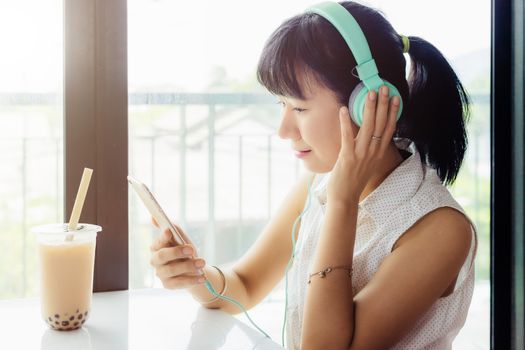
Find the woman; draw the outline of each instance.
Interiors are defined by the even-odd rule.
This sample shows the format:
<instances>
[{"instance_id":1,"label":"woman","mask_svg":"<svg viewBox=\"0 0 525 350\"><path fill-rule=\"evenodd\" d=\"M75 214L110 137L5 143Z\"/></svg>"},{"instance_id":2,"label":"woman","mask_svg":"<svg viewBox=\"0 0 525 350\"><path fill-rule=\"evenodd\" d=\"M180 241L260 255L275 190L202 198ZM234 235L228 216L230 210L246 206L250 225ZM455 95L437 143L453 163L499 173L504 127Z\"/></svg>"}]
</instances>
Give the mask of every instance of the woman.
<instances>
[{"instance_id":1,"label":"woman","mask_svg":"<svg viewBox=\"0 0 525 350\"><path fill-rule=\"evenodd\" d=\"M459 171L467 146L465 123L469 113L468 97L452 68L436 48L421 38L400 36L379 12L355 2L342 2L343 9L352 15L365 36L381 78L386 81L379 89L368 91L361 119L348 101L361 79L352 68L358 66L355 55L334 24L315 11L308 11L285 21L267 41L258 64L258 80L283 104L279 136L290 140L292 148L309 171L293 188L251 249L229 270L206 266L202 259L191 259L193 246L176 246L166 231L152 244L152 263L166 288L187 288L204 306L237 313L238 307L209 293L197 271L202 267L214 289L250 308L261 301L284 276L293 249L293 264L290 270L291 280L287 288L290 300L287 310L287 344L290 349L409 349L448 348L464 323L472 295L474 280L474 260L477 245L476 232L473 224L445 186L453 183ZM408 82L406 78L404 53L409 53L412 65Z\"/></svg>"}]
</instances>

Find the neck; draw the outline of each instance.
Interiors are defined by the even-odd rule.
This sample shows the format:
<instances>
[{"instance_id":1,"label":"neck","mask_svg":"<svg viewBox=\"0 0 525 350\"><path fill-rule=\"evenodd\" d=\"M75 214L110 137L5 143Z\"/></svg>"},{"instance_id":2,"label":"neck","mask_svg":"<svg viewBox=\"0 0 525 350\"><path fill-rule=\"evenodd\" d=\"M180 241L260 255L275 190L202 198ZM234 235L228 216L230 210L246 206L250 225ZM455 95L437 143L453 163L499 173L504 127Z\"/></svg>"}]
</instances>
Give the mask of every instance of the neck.
<instances>
[{"instance_id":1,"label":"neck","mask_svg":"<svg viewBox=\"0 0 525 350\"><path fill-rule=\"evenodd\" d=\"M360 196L359 201L360 202L363 200L372 192L387 178L389 174L397 168L404 160L404 159L397 148L393 142L391 142L384 156L384 161L380 165L377 171L373 174L371 178L366 185Z\"/></svg>"}]
</instances>

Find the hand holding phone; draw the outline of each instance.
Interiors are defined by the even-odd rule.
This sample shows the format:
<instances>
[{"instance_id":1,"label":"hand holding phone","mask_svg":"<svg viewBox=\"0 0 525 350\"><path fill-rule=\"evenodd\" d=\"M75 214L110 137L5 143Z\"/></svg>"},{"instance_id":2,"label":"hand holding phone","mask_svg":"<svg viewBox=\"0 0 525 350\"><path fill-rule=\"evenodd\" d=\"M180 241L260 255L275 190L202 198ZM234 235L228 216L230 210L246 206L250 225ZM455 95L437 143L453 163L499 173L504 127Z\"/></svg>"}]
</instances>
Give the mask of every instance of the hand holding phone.
<instances>
[{"instance_id":1,"label":"hand holding phone","mask_svg":"<svg viewBox=\"0 0 525 350\"><path fill-rule=\"evenodd\" d=\"M157 245L161 242L157 249L152 248L152 254L151 265L155 268L157 277L160 279L165 288L174 289L186 288L191 287L197 284L203 284L207 278L204 269L206 263L203 259L194 257L198 256L195 250L195 246L188 237L171 222L147 186L131 176L127 176L128 180L162 231L164 236L166 231L170 231L176 246L168 245L164 245L168 237L163 236L159 236L153 245Z\"/></svg>"}]
</instances>

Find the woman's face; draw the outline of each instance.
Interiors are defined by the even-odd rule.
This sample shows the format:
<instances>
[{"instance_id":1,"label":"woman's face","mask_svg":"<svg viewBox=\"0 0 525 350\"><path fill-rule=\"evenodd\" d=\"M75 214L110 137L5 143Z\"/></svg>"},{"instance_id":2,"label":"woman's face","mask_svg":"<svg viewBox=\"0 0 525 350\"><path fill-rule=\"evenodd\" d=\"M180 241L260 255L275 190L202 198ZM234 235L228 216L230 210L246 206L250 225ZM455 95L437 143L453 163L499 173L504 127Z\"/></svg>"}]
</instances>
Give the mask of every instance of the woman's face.
<instances>
[{"instance_id":1,"label":"woman's face","mask_svg":"<svg viewBox=\"0 0 525 350\"><path fill-rule=\"evenodd\" d=\"M305 91L305 100L280 96L279 100L282 105L282 118L278 133L281 138L290 140L292 149L297 157L301 159L308 170L317 173L322 173L331 171L337 159L341 145L341 140L339 116L339 110L341 106L333 92L315 81L311 78ZM355 136L358 127L352 123Z\"/></svg>"}]
</instances>

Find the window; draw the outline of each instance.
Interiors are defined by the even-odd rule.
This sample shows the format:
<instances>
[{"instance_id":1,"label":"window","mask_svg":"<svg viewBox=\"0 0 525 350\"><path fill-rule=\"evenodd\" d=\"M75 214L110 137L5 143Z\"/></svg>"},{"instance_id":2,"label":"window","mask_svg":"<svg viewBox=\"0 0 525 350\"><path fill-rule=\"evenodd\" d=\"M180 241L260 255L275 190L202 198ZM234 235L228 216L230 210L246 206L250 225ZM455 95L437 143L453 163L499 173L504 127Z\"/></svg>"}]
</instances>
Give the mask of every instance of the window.
<instances>
[{"instance_id":1,"label":"window","mask_svg":"<svg viewBox=\"0 0 525 350\"><path fill-rule=\"evenodd\" d=\"M0 299L33 296L37 293L35 238L29 231L32 226L45 222L59 222L63 220L63 106L62 90L63 86L63 1L22 0L2 3L0 13L0 30L3 53L0 57L0 142L0 240L0 247L4 248L0 257Z\"/></svg>"},{"instance_id":2,"label":"window","mask_svg":"<svg viewBox=\"0 0 525 350\"><path fill-rule=\"evenodd\" d=\"M37 295L37 268L35 238L28 232L32 226L66 220L71 210L83 167L93 167L95 171L80 221L102 224L106 234L98 239L97 258L94 283L96 291L127 288L127 207L118 202L127 203L127 186L124 181L127 170L127 131L127 108L125 51L119 48L125 45L125 16L103 17L99 13L124 14L125 1L104 2L95 6L94 2L74 2L24 0L0 5L0 27L2 35L3 54L0 58L0 138L0 194L0 246L10 248L4 250L0 258L0 299ZM95 31L96 26L105 26L105 32ZM92 56L85 52L96 52Z\"/></svg>"},{"instance_id":3,"label":"window","mask_svg":"<svg viewBox=\"0 0 525 350\"><path fill-rule=\"evenodd\" d=\"M300 171L298 162L289 151L289 144L274 135L280 114L275 99L259 86L254 75L257 59L263 43L282 19L282 15L272 11L269 3L224 2L186 3L167 1L134 0L128 2L129 44L129 149L130 171L151 187L170 217L185 228L194 240L201 254L209 263L222 264L237 260L254 241ZM149 216L136 196L130 195L130 288L153 286L156 280L149 265L149 245L157 230L152 227ZM233 10L248 13L264 12L265 20L260 16L231 16ZM293 6L304 6L297 1ZM197 12L200 20L194 19Z\"/></svg>"}]
</instances>

